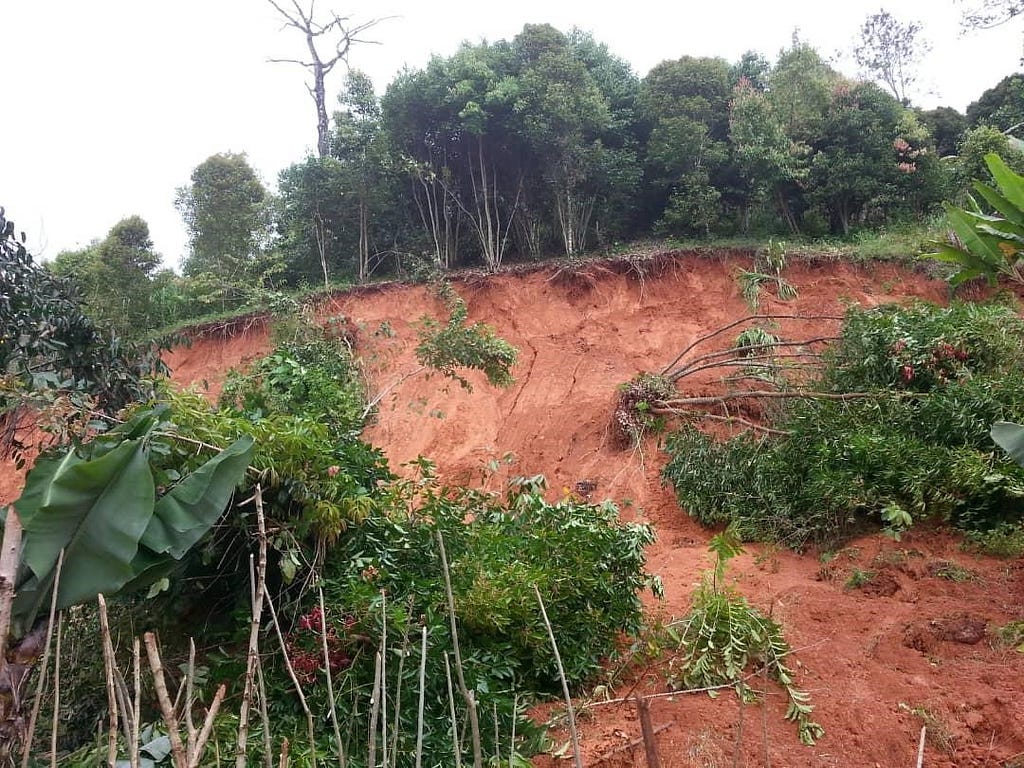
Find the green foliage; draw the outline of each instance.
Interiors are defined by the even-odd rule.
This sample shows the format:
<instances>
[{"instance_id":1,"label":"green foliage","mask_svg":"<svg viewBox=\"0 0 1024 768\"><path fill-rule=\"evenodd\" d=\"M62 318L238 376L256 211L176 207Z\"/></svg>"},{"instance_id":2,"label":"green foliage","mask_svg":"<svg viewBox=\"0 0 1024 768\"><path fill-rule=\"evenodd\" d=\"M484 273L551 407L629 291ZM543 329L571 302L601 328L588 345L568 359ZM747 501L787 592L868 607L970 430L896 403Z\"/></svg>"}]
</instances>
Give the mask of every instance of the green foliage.
<instances>
[{"instance_id":1,"label":"green foliage","mask_svg":"<svg viewBox=\"0 0 1024 768\"><path fill-rule=\"evenodd\" d=\"M23 527L22 569L18 579L14 613L25 632L53 589L58 556L65 553L57 597L58 609L92 600L99 593L111 595L148 586L173 568L220 517L244 473L254 448L252 438L241 438L188 474L168 475L150 457L168 454L169 448L159 433L170 426L161 421L166 409L138 412L130 421L64 454L41 458L29 474L23 494L14 504Z\"/></svg>"},{"instance_id":2,"label":"green foliage","mask_svg":"<svg viewBox=\"0 0 1024 768\"><path fill-rule=\"evenodd\" d=\"M992 556L1013 559L1019 558L1024 555L1024 524L1018 523L1013 524L1005 523L986 530L968 532L965 548L971 551L975 551Z\"/></svg>"},{"instance_id":3,"label":"green foliage","mask_svg":"<svg viewBox=\"0 0 1024 768\"><path fill-rule=\"evenodd\" d=\"M510 387L514 380L510 372L518 356L518 350L496 334L493 328L480 321L467 326L468 309L465 303L446 283L442 289L442 294L450 313L447 323L443 326L431 317L422 317L416 354L421 364L459 382L465 389L471 389L470 382L458 373L459 369L466 368L483 372L492 386Z\"/></svg>"},{"instance_id":4,"label":"green foliage","mask_svg":"<svg viewBox=\"0 0 1024 768\"><path fill-rule=\"evenodd\" d=\"M213 155L194 169L189 186L178 189L175 203L189 232L190 252L183 266L186 275L210 274L221 280L244 283L249 275L250 265L260 247L265 225L263 221L265 190L244 154L222 153Z\"/></svg>"},{"instance_id":5,"label":"green foliage","mask_svg":"<svg viewBox=\"0 0 1024 768\"><path fill-rule=\"evenodd\" d=\"M150 388L144 378L165 369L154 349L133 346L102 330L86 315L73 285L36 264L15 233L14 223L5 218L0 207L0 427L0 453L18 456L23 448L15 432L20 408L26 404L43 405L65 395L79 401L88 400L97 410L112 413L134 400L146 397Z\"/></svg>"},{"instance_id":6,"label":"green foliage","mask_svg":"<svg viewBox=\"0 0 1024 768\"><path fill-rule=\"evenodd\" d=\"M155 305L157 287L170 279L166 273L157 274L160 258L154 251L147 223L137 215L123 219L113 226L105 239L77 252L59 253L51 267L59 275L71 278L80 289L89 315L101 325L110 329L123 339L141 339L159 323L158 309Z\"/></svg>"},{"instance_id":7,"label":"green foliage","mask_svg":"<svg viewBox=\"0 0 1024 768\"><path fill-rule=\"evenodd\" d=\"M326 425L330 433L339 439L356 435L363 428L364 387L350 348L342 338L333 338L322 331L305 329L300 337L280 345L269 355L255 362L243 372L232 370L226 378L220 399L221 406L234 409L256 420L273 413L301 415Z\"/></svg>"},{"instance_id":8,"label":"green foliage","mask_svg":"<svg viewBox=\"0 0 1024 768\"><path fill-rule=\"evenodd\" d=\"M425 748L428 764L453 765L444 657L452 648L436 534L442 533L450 567L465 676L480 705L485 755L508 758L514 718L518 752L528 755L537 749L537 728L523 717L527 705L558 690L558 672L532 587L542 593L571 686L576 688L595 678L605 660L617 652L621 636L635 636L642 628L641 590L658 584L643 572L645 546L654 539L649 526L619 523L617 509L610 503L591 505L569 497L556 503L545 502L543 477L514 481L506 498L471 490L440 487L433 479L430 462L419 460L423 479L394 485L388 514L372 514L343 538L322 569L330 656L340 720L352 727L351 760L363 761L369 715L365 702L374 674L374 654L387 623L386 672L387 707L397 724L395 753L400 767L413 765L421 625L428 629ZM318 713L326 705L324 659L315 640L324 615L308 596L286 639L307 696ZM283 669L269 671L274 722L297 716ZM464 705L457 699L459 730L464 731Z\"/></svg>"},{"instance_id":9,"label":"green foliage","mask_svg":"<svg viewBox=\"0 0 1024 768\"><path fill-rule=\"evenodd\" d=\"M743 538L775 540L800 549L811 542L832 543L871 523L887 525L894 534L923 517L936 517L968 530L987 530L1019 521L1024 488L1024 471L1009 459L992 451L989 429L993 422L1024 413L1024 394L1019 386L1019 371L1024 359L1024 325L1011 310L999 306L955 305L947 309L918 305L905 309L890 307L849 311L841 340L833 348L821 380L810 385L828 393L875 393L855 400L796 400L781 409L770 425L788 434L773 439L743 434L720 443L689 426L669 437L666 448L670 456L663 475L674 487L681 505L706 525L734 522Z\"/></svg>"},{"instance_id":10,"label":"green foliage","mask_svg":"<svg viewBox=\"0 0 1024 768\"><path fill-rule=\"evenodd\" d=\"M716 558L713 570L705 575L694 594L690 610L684 618L668 628L678 639L678 654L670 663L669 682L676 690L713 689L734 685L738 695L745 700L756 695L746 682L758 666L783 688L788 700L786 718L797 724L800 741L810 746L824 734L824 729L810 718L814 708L809 702L809 695L795 686L793 670L786 664L791 651L777 622L764 615L733 588L723 584L727 561L743 551L735 531L731 528L712 538L709 548Z\"/></svg>"},{"instance_id":11,"label":"green foliage","mask_svg":"<svg viewBox=\"0 0 1024 768\"><path fill-rule=\"evenodd\" d=\"M761 295L765 285L774 285L777 298L782 301L789 301L797 298L797 289L781 276L787 260L785 242L769 239L767 245L757 253L754 264L754 271L741 270L738 278L743 296L751 310L756 312L759 306Z\"/></svg>"},{"instance_id":12,"label":"green foliage","mask_svg":"<svg viewBox=\"0 0 1024 768\"><path fill-rule=\"evenodd\" d=\"M972 197L970 209L957 208L949 203L945 204L947 221L956 238L952 243L938 243L936 252L926 254L927 257L955 264L961 268L949 280L954 286L976 277L985 277L992 286L1002 277L1024 284L1024 177L1015 172L997 154L988 154L985 160L996 182L997 189L979 181L974 182L974 189L995 212L991 214L983 213Z\"/></svg>"}]
</instances>

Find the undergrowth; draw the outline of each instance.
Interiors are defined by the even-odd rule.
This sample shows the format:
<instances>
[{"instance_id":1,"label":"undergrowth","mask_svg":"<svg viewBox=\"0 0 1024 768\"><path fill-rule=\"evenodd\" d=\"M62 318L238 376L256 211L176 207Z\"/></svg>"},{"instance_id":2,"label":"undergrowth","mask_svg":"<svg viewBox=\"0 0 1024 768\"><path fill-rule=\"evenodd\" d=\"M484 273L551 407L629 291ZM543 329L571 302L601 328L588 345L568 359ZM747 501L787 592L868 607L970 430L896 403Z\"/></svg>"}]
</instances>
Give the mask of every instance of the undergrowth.
<instances>
[{"instance_id":1,"label":"undergrowth","mask_svg":"<svg viewBox=\"0 0 1024 768\"><path fill-rule=\"evenodd\" d=\"M823 728L811 719L813 708L808 694L795 686L793 671L786 663L791 651L778 623L755 608L732 587L724 584L727 561L744 551L732 528L712 538L709 549L716 557L714 568L704 574L700 585L694 593L690 610L683 619L669 626L669 630L678 640L678 654L669 664L669 684L679 690L710 689L732 686L745 702L757 697L748 682L759 668L783 689L788 699L786 718L796 723L801 742L810 746L825 733Z\"/></svg>"},{"instance_id":2,"label":"undergrowth","mask_svg":"<svg viewBox=\"0 0 1024 768\"><path fill-rule=\"evenodd\" d=\"M706 525L735 521L743 538L779 541L797 549L812 543L832 544L867 526L883 524L895 535L920 518L940 519L969 531L984 532L1019 523L1024 495L1024 471L993 444L988 432L994 421L1024 418L1024 395L1019 372L1024 364L1024 323L1009 307L994 305L955 305L946 309L921 304L908 308L851 309L842 333L814 389L830 393L856 392L871 396L848 400L789 399L770 423L782 436L742 434L720 443L689 425L667 438L664 478L674 487L681 505Z\"/></svg>"}]
</instances>

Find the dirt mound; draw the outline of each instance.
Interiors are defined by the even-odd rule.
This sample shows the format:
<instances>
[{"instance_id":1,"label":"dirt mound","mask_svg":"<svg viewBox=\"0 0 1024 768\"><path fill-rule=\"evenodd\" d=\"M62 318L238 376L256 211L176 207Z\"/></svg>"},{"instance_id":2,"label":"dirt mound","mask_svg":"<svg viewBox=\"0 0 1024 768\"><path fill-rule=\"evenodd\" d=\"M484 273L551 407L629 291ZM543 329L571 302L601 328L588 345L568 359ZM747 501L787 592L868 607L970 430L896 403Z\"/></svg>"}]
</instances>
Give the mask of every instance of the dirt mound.
<instances>
[{"instance_id":1,"label":"dirt mound","mask_svg":"<svg viewBox=\"0 0 1024 768\"><path fill-rule=\"evenodd\" d=\"M624 262L461 279L454 285L469 307L471 320L484 320L521 350L513 387L497 391L474 375L472 393L444 379L415 372L416 320L424 315L443 317L443 304L427 286L389 286L371 292L336 296L319 308L324 317L342 315L358 329L355 341L374 391L387 391L367 438L384 449L395 468L421 454L433 458L447 481L500 487L510 476L545 473L553 495L572 492L618 501L625 519L652 522L659 540L649 548L649 569L664 579L667 598L651 612L666 619L685 613L692 588L707 564L707 532L687 517L658 478L663 458L652 441L639 450L622 451L609 430L616 386L642 371L659 370L696 337L749 313L736 285L736 271L750 264L745 258L667 257L647 262ZM990 766L1024 764L1024 655L994 643L990 629L1024 618L1022 564L964 555L953 536L917 527L898 544L879 536L856 541L829 559L754 546L731 568L739 590L783 625L793 649L798 685L810 692L826 736L813 748L800 745L779 691L769 690L764 706L738 707L735 696L669 695L655 667L607 692L610 699L640 693L666 693L650 705L663 766L912 766L922 723L928 727L926 766ZM897 266L795 263L785 272L800 298L785 304L766 298L764 313L841 314L847 302L870 305L912 297L944 301L946 285ZM209 334L168 356L176 381L219 391L226 370L268 352L271 342L265 325L253 325L231 338ZM579 718L586 766L645 765L634 704L594 699ZM563 761L540 757L536 766L559 766ZM946 572L972 576L951 580Z\"/></svg>"}]
</instances>

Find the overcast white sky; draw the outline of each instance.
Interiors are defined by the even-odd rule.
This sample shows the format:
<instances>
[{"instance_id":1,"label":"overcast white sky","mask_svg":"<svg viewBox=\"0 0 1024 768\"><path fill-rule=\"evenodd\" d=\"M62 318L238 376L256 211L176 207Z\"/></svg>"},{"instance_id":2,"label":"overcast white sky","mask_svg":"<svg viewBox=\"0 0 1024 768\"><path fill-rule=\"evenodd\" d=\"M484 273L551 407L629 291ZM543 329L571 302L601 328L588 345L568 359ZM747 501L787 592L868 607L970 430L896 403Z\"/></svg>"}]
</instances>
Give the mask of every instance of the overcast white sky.
<instances>
[{"instance_id":1,"label":"overcast white sky","mask_svg":"<svg viewBox=\"0 0 1024 768\"><path fill-rule=\"evenodd\" d=\"M176 188L187 183L193 168L216 151L244 152L270 187L280 169L300 159L316 145L312 102L303 85L305 71L295 66L266 63L267 56L301 57L303 41L294 30L283 30L275 11L263 0L3 0L0 75L4 111L0 124L0 203L29 237L31 251L46 258L101 237L122 217L138 213L149 222L156 247L170 266L178 263L185 248L185 233L173 203ZM744 50L755 49L772 58L789 42L794 28L826 56L851 47L865 16L879 10L880 0L697 0L608 2L604 0L530 0L459 2L448 0L351 0L332 4L338 13L358 21L394 15L372 32L379 45L353 48L350 65L368 71L381 92L401 66L421 67L433 53L450 55L462 40L511 38L527 23L550 23L563 30L580 25L628 61L641 76L661 60L688 55L718 55L734 61ZM1006 75L1018 70L1022 51L1021 22L961 37L956 0L889 0L883 4L896 18L921 20L934 51L925 59L917 103L927 107L946 104L962 109ZM327 84L336 94L343 76L339 68ZM854 75L850 61L840 67ZM318 0L325 10L332 0Z\"/></svg>"}]
</instances>

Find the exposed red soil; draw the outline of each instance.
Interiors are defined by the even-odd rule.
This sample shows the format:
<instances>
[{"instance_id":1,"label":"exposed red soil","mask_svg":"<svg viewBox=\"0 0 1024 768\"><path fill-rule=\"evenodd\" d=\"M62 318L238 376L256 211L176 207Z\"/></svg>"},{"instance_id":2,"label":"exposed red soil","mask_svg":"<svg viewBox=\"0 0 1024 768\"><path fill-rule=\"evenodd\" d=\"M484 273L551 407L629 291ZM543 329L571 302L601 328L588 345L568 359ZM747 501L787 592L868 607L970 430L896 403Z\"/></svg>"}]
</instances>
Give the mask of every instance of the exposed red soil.
<instances>
[{"instance_id":1,"label":"exposed red soil","mask_svg":"<svg viewBox=\"0 0 1024 768\"><path fill-rule=\"evenodd\" d=\"M921 724L928 724L925 766L1024 766L1024 654L998 646L994 628L1024 619L1024 565L963 553L957 536L918 526L897 543L878 535L855 540L825 564L818 556L753 546L730 567L738 587L753 603L781 622L793 649L798 685L809 691L826 734L814 747L801 746L777 690L768 694L765 717L761 704L739 709L735 696L676 695L652 700L651 713L663 766L913 766ZM433 458L446 481L500 486L509 476L544 473L554 496L579 487L620 503L623 519L651 522L659 538L649 549L649 570L664 579L665 601L648 600L652 614L667 620L685 613L692 590L709 562L706 549L710 533L688 518L658 478L664 458L653 441L634 451L617 446L610 425L616 386L642 371L661 369L694 338L749 313L734 280L743 258L666 257L648 263L646 274L624 263L460 279L454 286L468 304L471 320L484 320L521 350L513 387L499 391L472 375L473 391L422 373L401 381L388 392L366 437L384 449L395 468L420 454ZM416 319L426 314L443 317L443 303L425 286L388 286L334 297L319 308L322 317L343 315L358 328L356 349L364 359L373 391L381 391L415 370ZM848 301L867 305L913 297L944 301L946 285L895 265L793 264L785 273L800 295L791 303L766 302L763 312L840 314ZM230 338L210 334L167 356L177 382L202 384L216 395L227 369L266 353L271 346L267 328L258 324ZM581 703L580 728L586 766L645 766L633 704ZM611 697L667 691L655 664L607 694ZM951 563L970 572L971 579L957 583L943 577ZM508 454L515 458L489 474L484 465ZM716 382L706 379L693 384L697 391L715 392ZM534 764L544 768L564 763L542 755ZM825 334L838 326L826 321L811 329Z\"/></svg>"}]
</instances>

